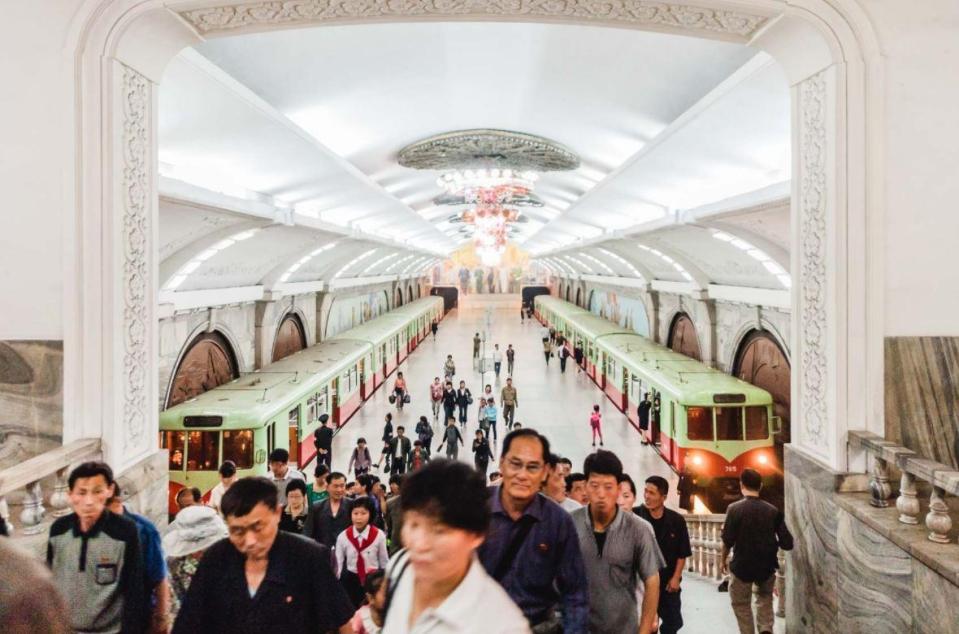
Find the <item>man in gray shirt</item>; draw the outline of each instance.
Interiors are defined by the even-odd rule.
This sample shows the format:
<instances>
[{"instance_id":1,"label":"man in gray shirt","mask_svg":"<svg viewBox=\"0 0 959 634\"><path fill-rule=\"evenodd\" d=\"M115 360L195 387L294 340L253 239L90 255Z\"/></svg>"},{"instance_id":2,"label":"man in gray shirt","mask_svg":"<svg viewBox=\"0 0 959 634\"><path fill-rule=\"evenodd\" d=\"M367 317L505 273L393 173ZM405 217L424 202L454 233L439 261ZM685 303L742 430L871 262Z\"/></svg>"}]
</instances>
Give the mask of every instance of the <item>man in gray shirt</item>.
<instances>
[{"instance_id":1,"label":"man in gray shirt","mask_svg":"<svg viewBox=\"0 0 959 634\"><path fill-rule=\"evenodd\" d=\"M634 514L619 511L617 504L619 484L623 471L621 462L614 453L602 449L586 458L583 468L587 478L588 505L571 513L577 532L588 579L590 600L589 627L590 634L620 634L627 632L652 633L658 623L657 610L659 591L659 570L665 565L651 525ZM641 618L637 620L636 585L637 576L644 582L644 593Z\"/></svg>"}]
</instances>

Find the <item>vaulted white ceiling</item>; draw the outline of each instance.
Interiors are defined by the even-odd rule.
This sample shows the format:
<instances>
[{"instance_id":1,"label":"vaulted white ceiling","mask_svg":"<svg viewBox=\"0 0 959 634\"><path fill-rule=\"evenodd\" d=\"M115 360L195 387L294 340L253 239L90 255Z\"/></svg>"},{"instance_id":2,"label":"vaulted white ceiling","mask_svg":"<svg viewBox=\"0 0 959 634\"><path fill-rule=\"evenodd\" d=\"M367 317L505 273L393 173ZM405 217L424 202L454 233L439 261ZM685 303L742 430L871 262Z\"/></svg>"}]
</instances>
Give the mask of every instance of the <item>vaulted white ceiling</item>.
<instances>
[{"instance_id":1,"label":"vaulted white ceiling","mask_svg":"<svg viewBox=\"0 0 959 634\"><path fill-rule=\"evenodd\" d=\"M354 245L350 259L367 253L347 274L401 269L454 249L463 239L447 220L456 209L432 206L438 173L405 169L395 162L399 149L424 137L453 130L488 127L537 134L560 142L582 157L579 170L543 174L535 190L547 205L530 211L515 240L535 255L563 253L602 275L626 265L591 245L606 238L615 239L657 222L667 224L685 211L772 188L778 198L789 177L789 91L782 73L767 55L737 44L665 34L595 27L500 23L408 23L299 29L215 39L182 53L169 66L160 89L160 164L167 190L194 187L265 209L293 225L261 231L235 250L218 253L181 283L181 290L271 277L288 259L297 262L316 243L344 236ZM720 251L717 257L738 259L722 280L776 287L740 250ZM610 244L651 274L662 264L661 279L676 277L678 269L651 251L633 248ZM303 281L333 274L322 258L348 263L335 249L301 265L286 281ZM702 229L684 228L670 237L704 258ZM588 258L573 251L580 242L589 242ZM707 265L687 261L688 268L702 271ZM270 225L269 213L260 213L259 221ZM650 249L665 238L648 238ZM720 242L705 235L711 248Z\"/></svg>"}]
</instances>

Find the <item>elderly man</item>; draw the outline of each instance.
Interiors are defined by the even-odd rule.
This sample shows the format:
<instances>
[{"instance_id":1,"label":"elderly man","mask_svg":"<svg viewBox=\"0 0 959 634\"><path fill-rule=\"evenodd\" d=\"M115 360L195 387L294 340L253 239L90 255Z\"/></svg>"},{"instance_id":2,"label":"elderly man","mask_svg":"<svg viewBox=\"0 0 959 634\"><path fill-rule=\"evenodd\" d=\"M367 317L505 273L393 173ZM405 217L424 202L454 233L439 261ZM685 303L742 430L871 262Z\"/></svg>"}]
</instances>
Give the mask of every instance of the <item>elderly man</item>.
<instances>
[{"instance_id":1,"label":"elderly man","mask_svg":"<svg viewBox=\"0 0 959 634\"><path fill-rule=\"evenodd\" d=\"M489 574L501 584L538 633L561 632L572 634L586 633L589 604L585 568L571 515L539 492L548 475L549 441L533 429L524 428L512 432L505 437L499 466L503 476L502 484L490 488L492 520L487 540L479 550L480 559ZM562 613L562 619L557 617L558 608Z\"/></svg>"}]
</instances>

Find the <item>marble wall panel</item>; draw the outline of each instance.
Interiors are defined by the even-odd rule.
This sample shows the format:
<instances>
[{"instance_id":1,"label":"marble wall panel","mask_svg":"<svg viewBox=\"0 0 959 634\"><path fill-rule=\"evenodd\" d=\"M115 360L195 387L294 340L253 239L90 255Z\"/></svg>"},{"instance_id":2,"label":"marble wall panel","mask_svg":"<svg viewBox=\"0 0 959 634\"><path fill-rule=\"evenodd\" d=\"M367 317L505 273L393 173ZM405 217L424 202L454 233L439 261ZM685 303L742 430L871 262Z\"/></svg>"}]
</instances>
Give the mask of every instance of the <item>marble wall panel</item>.
<instances>
[{"instance_id":1,"label":"marble wall panel","mask_svg":"<svg viewBox=\"0 0 959 634\"><path fill-rule=\"evenodd\" d=\"M786 612L787 634L812 633L833 633L838 631L838 584L839 556L837 546L838 510L830 495L819 490L800 477L789 472L789 453L787 450L787 472L785 478L786 512L787 525L794 534L795 548L788 556L786 587Z\"/></svg>"},{"instance_id":2,"label":"marble wall panel","mask_svg":"<svg viewBox=\"0 0 959 634\"><path fill-rule=\"evenodd\" d=\"M838 580L839 598L838 626L840 632L869 632L873 634L897 634L912 631L913 560L906 552L844 510L839 510L837 529L839 572Z\"/></svg>"},{"instance_id":3,"label":"marble wall panel","mask_svg":"<svg viewBox=\"0 0 959 634\"><path fill-rule=\"evenodd\" d=\"M125 471L118 479L125 506L131 511L142 515L151 520L162 532L168 523L168 451L161 449Z\"/></svg>"},{"instance_id":4,"label":"marble wall panel","mask_svg":"<svg viewBox=\"0 0 959 634\"><path fill-rule=\"evenodd\" d=\"M885 437L906 446L927 458L959 468L959 337L888 337L885 341Z\"/></svg>"},{"instance_id":5,"label":"marble wall panel","mask_svg":"<svg viewBox=\"0 0 959 634\"><path fill-rule=\"evenodd\" d=\"M912 561L912 609L913 633L918 634L940 634L959 631L959 588L917 560Z\"/></svg>"},{"instance_id":6,"label":"marble wall panel","mask_svg":"<svg viewBox=\"0 0 959 634\"><path fill-rule=\"evenodd\" d=\"M17 463L62 444L63 426L63 346L61 341L0 341L0 469Z\"/></svg>"}]
</instances>

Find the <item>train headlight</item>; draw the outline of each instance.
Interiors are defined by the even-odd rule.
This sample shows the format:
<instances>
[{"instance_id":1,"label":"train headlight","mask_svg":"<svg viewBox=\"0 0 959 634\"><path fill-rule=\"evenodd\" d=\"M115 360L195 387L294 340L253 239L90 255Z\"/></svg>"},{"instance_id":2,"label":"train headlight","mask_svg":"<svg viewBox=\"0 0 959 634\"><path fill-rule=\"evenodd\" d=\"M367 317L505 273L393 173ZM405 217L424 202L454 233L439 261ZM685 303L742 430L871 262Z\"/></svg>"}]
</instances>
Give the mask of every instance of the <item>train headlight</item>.
<instances>
[{"instance_id":1,"label":"train headlight","mask_svg":"<svg viewBox=\"0 0 959 634\"><path fill-rule=\"evenodd\" d=\"M758 460L759 464L763 465L767 465L769 461L769 460L768 456L764 453L760 453L758 456Z\"/></svg>"},{"instance_id":2,"label":"train headlight","mask_svg":"<svg viewBox=\"0 0 959 634\"><path fill-rule=\"evenodd\" d=\"M694 466L702 466L703 462L703 460L702 456L698 454L694 454L691 458L691 460Z\"/></svg>"}]
</instances>

